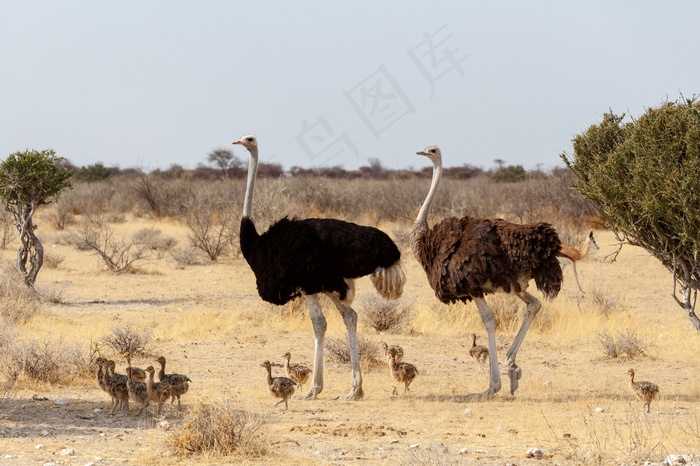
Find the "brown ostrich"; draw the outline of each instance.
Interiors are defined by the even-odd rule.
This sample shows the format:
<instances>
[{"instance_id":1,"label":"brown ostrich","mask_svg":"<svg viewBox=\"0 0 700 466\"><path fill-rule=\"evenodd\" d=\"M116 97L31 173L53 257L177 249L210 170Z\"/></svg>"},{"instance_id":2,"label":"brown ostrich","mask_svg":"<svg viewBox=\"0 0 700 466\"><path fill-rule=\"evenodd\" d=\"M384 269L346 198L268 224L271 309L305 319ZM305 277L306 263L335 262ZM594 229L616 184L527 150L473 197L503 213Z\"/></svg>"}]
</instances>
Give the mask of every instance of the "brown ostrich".
<instances>
[{"instance_id":1,"label":"brown ostrich","mask_svg":"<svg viewBox=\"0 0 700 466\"><path fill-rule=\"evenodd\" d=\"M396 299L401 296L406 277L401 264L401 252L386 233L374 228L334 219L313 218L301 219L284 217L262 234L258 233L252 217L253 196L258 162L258 142L254 135L247 135L232 143L244 146L250 153L246 193L240 227L240 242L241 252L255 275L258 292L262 299L276 305L282 305L298 297L305 296L315 334L315 347L313 373L310 389L300 397L314 400L323 388L323 351L327 323L317 296L322 293L328 295L342 316L347 331L351 363L351 389L345 399L355 400L363 397L362 380L357 341L357 313L351 306L355 293L355 279L368 275L376 289L385 299Z\"/></svg>"},{"instance_id":2,"label":"brown ostrich","mask_svg":"<svg viewBox=\"0 0 700 466\"><path fill-rule=\"evenodd\" d=\"M488 360L489 356L489 352L488 348L482 345L477 345L476 343L477 335L474 333L471 334L472 340L472 346L469 351L470 356L478 363L480 364L480 368L481 372L485 372L484 369L484 363Z\"/></svg>"},{"instance_id":3,"label":"brown ostrich","mask_svg":"<svg viewBox=\"0 0 700 466\"><path fill-rule=\"evenodd\" d=\"M147 377L146 371L140 368L131 366L131 353L128 351L123 354L127 361L127 365L132 368L131 369L133 379L134 379L140 382L144 382Z\"/></svg>"},{"instance_id":4,"label":"brown ostrich","mask_svg":"<svg viewBox=\"0 0 700 466\"><path fill-rule=\"evenodd\" d=\"M287 377L290 378L299 385L300 390L302 390L303 384L310 378L312 371L311 369L305 366L297 364L290 364L291 354L290 352L286 352L283 357L285 358L285 362L284 366Z\"/></svg>"},{"instance_id":5,"label":"brown ostrich","mask_svg":"<svg viewBox=\"0 0 700 466\"><path fill-rule=\"evenodd\" d=\"M273 405L275 407L284 401L286 411L288 408L288 398L294 394L296 384L292 379L285 377L277 377L273 378L271 372L271 364L268 359L261 364L267 371L266 382L269 392L275 397L282 399Z\"/></svg>"},{"instance_id":6,"label":"brown ostrich","mask_svg":"<svg viewBox=\"0 0 700 466\"><path fill-rule=\"evenodd\" d=\"M412 364L404 362L396 362L397 350L393 347L388 350L389 358L390 356L389 364L391 376L398 382L403 382L405 386L404 394L409 390L409 386L418 374L417 368Z\"/></svg>"},{"instance_id":7,"label":"brown ostrich","mask_svg":"<svg viewBox=\"0 0 700 466\"><path fill-rule=\"evenodd\" d=\"M580 261L588 254L591 249L598 250L599 248L593 236L593 230L589 230L585 241L582 247L578 249L570 246L562 245L561 253L558 258L563 272L565 270L566 266L571 265L576 282L580 293L584 294L578 279L576 267L576 262Z\"/></svg>"},{"instance_id":8,"label":"brown ostrich","mask_svg":"<svg viewBox=\"0 0 700 466\"><path fill-rule=\"evenodd\" d=\"M142 406L141 407L136 416L139 417L150 404L150 400L146 383L135 380L133 369L131 365L128 351L125 356L127 360L126 374L127 378L127 387L130 400Z\"/></svg>"},{"instance_id":9,"label":"brown ostrich","mask_svg":"<svg viewBox=\"0 0 700 466\"><path fill-rule=\"evenodd\" d=\"M646 405L648 414L650 411L650 405L653 400L659 393L659 388L656 384L646 381L634 382L635 370L630 368L627 373L630 377L629 386L637 397L644 402L642 405L642 410Z\"/></svg>"},{"instance_id":10,"label":"brown ostrich","mask_svg":"<svg viewBox=\"0 0 700 466\"><path fill-rule=\"evenodd\" d=\"M430 228L426 220L442 175L442 161L440 149L434 145L416 154L428 157L433 163L433 178L429 192L420 210L411 232L411 244L413 252L424 269L430 284L439 300L445 303L474 300L487 332L490 369L490 381L488 389L478 395L482 397L492 397L501 387L495 336L496 321L484 298L487 294L500 293L516 296L526 303L526 313L523 323L504 360L509 373L511 394L517 390L522 371L515 363L517 353L533 319L541 307L540 301L526 291L530 280L534 279L538 289L543 292L545 299L552 299L559 293L562 280L562 272L557 259L561 249L561 244L556 232L549 224L543 223L524 225L515 224L499 219L465 217L461 218L448 218Z\"/></svg>"},{"instance_id":11,"label":"brown ostrich","mask_svg":"<svg viewBox=\"0 0 700 466\"><path fill-rule=\"evenodd\" d=\"M114 360L103 360L103 364L107 367L103 378L107 393L113 398L114 404L111 414L113 414L118 406L128 414L129 410L129 395L127 381L127 377L121 374L115 374L116 364Z\"/></svg>"}]
</instances>

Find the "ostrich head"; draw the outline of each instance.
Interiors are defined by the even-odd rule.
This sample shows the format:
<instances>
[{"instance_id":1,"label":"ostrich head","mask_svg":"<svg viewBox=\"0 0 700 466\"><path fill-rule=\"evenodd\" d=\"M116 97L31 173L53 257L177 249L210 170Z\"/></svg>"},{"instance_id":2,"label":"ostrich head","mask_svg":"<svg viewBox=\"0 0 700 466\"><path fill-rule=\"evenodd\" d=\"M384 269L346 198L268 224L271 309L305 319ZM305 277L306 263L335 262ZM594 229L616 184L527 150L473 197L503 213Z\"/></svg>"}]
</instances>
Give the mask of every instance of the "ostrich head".
<instances>
[{"instance_id":1,"label":"ostrich head","mask_svg":"<svg viewBox=\"0 0 700 466\"><path fill-rule=\"evenodd\" d=\"M634 377L635 372L634 369L630 368L627 372L627 373L630 377Z\"/></svg>"},{"instance_id":2,"label":"ostrich head","mask_svg":"<svg viewBox=\"0 0 700 466\"><path fill-rule=\"evenodd\" d=\"M163 356L161 356L155 360L157 362L161 364L161 365L165 365L166 361L165 357Z\"/></svg>"},{"instance_id":3,"label":"ostrich head","mask_svg":"<svg viewBox=\"0 0 700 466\"><path fill-rule=\"evenodd\" d=\"M155 370L153 366L149 366L144 370L147 372L152 376L155 372Z\"/></svg>"},{"instance_id":4,"label":"ostrich head","mask_svg":"<svg viewBox=\"0 0 700 466\"><path fill-rule=\"evenodd\" d=\"M291 357L291 356L290 352L285 352L285 355L284 353L283 358L288 359L288 361Z\"/></svg>"},{"instance_id":5,"label":"ostrich head","mask_svg":"<svg viewBox=\"0 0 700 466\"><path fill-rule=\"evenodd\" d=\"M253 135L247 135L243 136L238 140L232 143L234 144L238 144L243 145L246 149L250 150L252 148L257 148L258 143L256 137Z\"/></svg>"},{"instance_id":6,"label":"ostrich head","mask_svg":"<svg viewBox=\"0 0 700 466\"><path fill-rule=\"evenodd\" d=\"M436 146L430 146L423 150L424 151L417 152L417 155L422 155L428 157L431 161L441 160L441 153L440 149Z\"/></svg>"},{"instance_id":7,"label":"ostrich head","mask_svg":"<svg viewBox=\"0 0 700 466\"><path fill-rule=\"evenodd\" d=\"M271 368L271 364L269 360L265 360L260 366L266 368L266 369L270 369Z\"/></svg>"}]
</instances>

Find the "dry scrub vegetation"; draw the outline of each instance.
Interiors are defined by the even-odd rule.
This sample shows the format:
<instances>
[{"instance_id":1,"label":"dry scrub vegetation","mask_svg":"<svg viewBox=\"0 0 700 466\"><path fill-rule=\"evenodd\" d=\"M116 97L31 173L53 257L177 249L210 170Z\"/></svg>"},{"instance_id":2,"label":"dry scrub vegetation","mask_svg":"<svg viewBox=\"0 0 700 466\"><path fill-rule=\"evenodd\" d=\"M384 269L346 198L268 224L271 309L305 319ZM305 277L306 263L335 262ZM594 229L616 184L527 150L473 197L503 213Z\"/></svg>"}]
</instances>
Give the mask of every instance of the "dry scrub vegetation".
<instances>
[{"instance_id":1,"label":"dry scrub vegetation","mask_svg":"<svg viewBox=\"0 0 700 466\"><path fill-rule=\"evenodd\" d=\"M242 180L211 182L150 176L79 184L57 204L40 209L35 222L47 252L47 263L38 276L37 290L27 291L13 275L17 241L12 236L0 252L0 458L10 454L18 464L55 461L63 448L72 447L80 465L102 458L102 464L222 464L227 463L362 464L630 464L662 460L669 453L698 454L700 395L692 362L700 349L698 338L667 295L665 270L642 250L626 247L612 264L601 259L615 249L612 233L595 232L601 248L576 266L586 295L581 298L569 269L560 296L537 315L518 355L523 377L515 397L504 389L492 400L475 404L466 395L484 390L489 380L468 355L472 331L485 338L482 322L472 303L447 306L437 302L420 267L406 249L409 228L430 182L424 179L332 180L321 178L261 179L255 204L256 222L264 228L283 215L328 216L377 226L392 236L403 249L408 279L403 299L392 303L377 298L368 279L358 280L359 333L365 400L352 403L333 400L347 391L351 380L343 321L329 299L320 300L328 321L324 390L317 401L290 400L288 412L272 408L260 362L273 361L273 376L283 375L283 353L291 350L296 363L313 366L313 330L302 298L279 308L260 301L254 278L238 250L237 239L244 185ZM484 178L446 181L437 196L433 219L463 214L496 216L519 222L548 221L556 225L567 244L580 245L586 230L598 221L594 208L568 191L565 173L516 183L493 183ZM190 391L182 397L183 410L167 405L162 416L109 415L109 398L95 383L97 356L114 359L123 374L125 349L134 353L134 366L147 367L160 355L168 357L167 371L187 374L192 380ZM487 298L496 317L498 354L502 358L522 323L523 305L518 299L494 296ZM403 346L406 360L421 371L408 395L397 396L379 345L382 341ZM661 386L661 396L647 416L627 386L627 368L634 367L640 380L650 380ZM525 458L530 447L540 447L544 459ZM69 406L55 406L58 398L68 398Z\"/></svg>"}]
</instances>

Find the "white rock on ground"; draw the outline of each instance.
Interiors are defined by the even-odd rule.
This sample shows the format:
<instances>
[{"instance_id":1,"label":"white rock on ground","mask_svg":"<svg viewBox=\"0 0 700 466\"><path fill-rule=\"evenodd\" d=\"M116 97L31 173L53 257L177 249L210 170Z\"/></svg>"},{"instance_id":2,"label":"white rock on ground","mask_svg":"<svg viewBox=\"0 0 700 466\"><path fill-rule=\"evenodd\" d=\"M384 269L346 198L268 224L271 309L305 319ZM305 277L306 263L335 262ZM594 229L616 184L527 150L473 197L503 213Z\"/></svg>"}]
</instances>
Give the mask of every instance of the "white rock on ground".
<instances>
[{"instance_id":1,"label":"white rock on ground","mask_svg":"<svg viewBox=\"0 0 700 466\"><path fill-rule=\"evenodd\" d=\"M466 448L462 448L459 450L459 454L466 454L468 453L468 449L465 447Z\"/></svg>"},{"instance_id":2,"label":"white rock on ground","mask_svg":"<svg viewBox=\"0 0 700 466\"><path fill-rule=\"evenodd\" d=\"M42 430L40 433L41 436L48 436L49 434L50 433L46 430Z\"/></svg>"},{"instance_id":3,"label":"white rock on ground","mask_svg":"<svg viewBox=\"0 0 700 466\"><path fill-rule=\"evenodd\" d=\"M61 406L65 406L69 404L70 403L68 398L60 398L54 403L57 405Z\"/></svg>"},{"instance_id":4,"label":"white rock on ground","mask_svg":"<svg viewBox=\"0 0 700 466\"><path fill-rule=\"evenodd\" d=\"M39 450L40 449L44 449L46 448L45 445L41 444L37 444L35 447L35 449Z\"/></svg>"},{"instance_id":5,"label":"white rock on ground","mask_svg":"<svg viewBox=\"0 0 700 466\"><path fill-rule=\"evenodd\" d=\"M62 449L60 453L61 456L71 456L75 455L75 450L71 448L64 448L66 449Z\"/></svg>"},{"instance_id":6,"label":"white rock on ground","mask_svg":"<svg viewBox=\"0 0 700 466\"><path fill-rule=\"evenodd\" d=\"M686 465L691 464L698 464L696 463L692 463L693 459L690 455L668 454L666 458L662 464L665 466Z\"/></svg>"},{"instance_id":7,"label":"white rock on ground","mask_svg":"<svg viewBox=\"0 0 700 466\"><path fill-rule=\"evenodd\" d=\"M527 458L540 458L544 455L541 449L537 447L534 447L527 450L526 455Z\"/></svg>"}]
</instances>

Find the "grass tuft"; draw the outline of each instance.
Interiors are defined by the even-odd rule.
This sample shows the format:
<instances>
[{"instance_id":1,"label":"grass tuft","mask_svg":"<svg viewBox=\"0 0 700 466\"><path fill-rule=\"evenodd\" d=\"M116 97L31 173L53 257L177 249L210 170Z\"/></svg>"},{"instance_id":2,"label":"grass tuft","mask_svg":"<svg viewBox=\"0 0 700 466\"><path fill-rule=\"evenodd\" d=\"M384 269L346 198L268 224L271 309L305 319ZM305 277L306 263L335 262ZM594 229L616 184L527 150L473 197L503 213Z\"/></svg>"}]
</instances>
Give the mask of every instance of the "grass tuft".
<instances>
[{"instance_id":1,"label":"grass tuft","mask_svg":"<svg viewBox=\"0 0 700 466\"><path fill-rule=\"evenodd\" d=\"M245 457L261 457L269 453L269 445L263 430L267 421L266 416L237 407L231 400L226 400L216 403L208 403L200 402L195 409L189 412L178 427L174 429L166 439L166 443L177 456L186 456L198 453L205 453L224 456L239 455Z\"/></svg>"}]
</instances>

